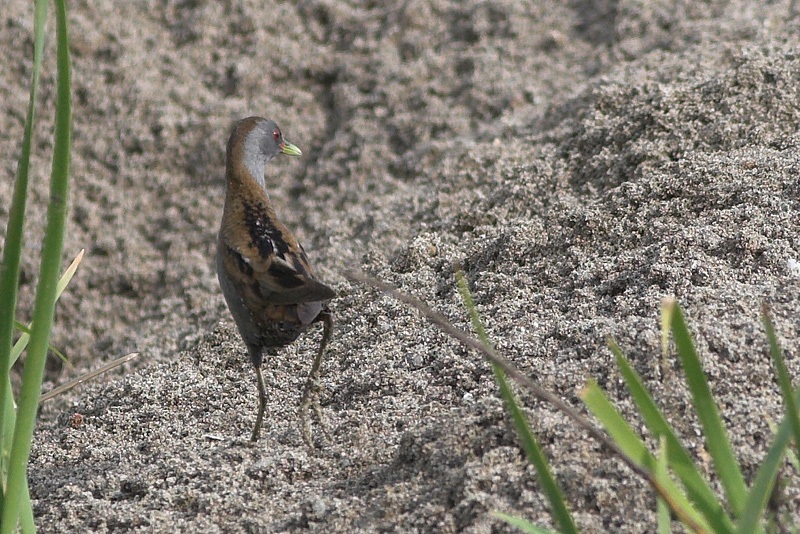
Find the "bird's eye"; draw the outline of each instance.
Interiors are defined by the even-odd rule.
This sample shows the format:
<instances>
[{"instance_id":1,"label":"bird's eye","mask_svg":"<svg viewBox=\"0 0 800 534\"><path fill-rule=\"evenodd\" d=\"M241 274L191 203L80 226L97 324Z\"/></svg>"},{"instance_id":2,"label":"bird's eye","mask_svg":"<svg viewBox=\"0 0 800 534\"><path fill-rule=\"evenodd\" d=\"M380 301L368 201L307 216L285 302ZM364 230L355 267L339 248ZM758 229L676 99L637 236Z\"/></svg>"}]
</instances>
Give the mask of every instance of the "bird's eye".
<instances>
[{"instance_id":1,"label":"bird's eye","mask_svg":"<svg viewBox=\"0 0 800 534\"><path fill-rule=\"evenodd\" d=\"M275 141L279 141L281 137L281 134L279 130L274 130L273 132L273 136Z\"/></svg>"}]
</instances>

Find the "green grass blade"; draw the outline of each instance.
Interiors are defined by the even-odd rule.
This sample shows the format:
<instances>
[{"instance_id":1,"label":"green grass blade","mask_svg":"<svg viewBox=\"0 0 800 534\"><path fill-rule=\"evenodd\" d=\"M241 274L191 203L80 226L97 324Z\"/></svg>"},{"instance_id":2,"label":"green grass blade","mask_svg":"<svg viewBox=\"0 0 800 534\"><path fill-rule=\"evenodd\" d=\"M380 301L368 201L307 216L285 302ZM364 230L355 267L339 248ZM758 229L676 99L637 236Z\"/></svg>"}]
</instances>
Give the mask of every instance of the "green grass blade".
<instances>
[{"instance_id":1,"label":"green grass blade","mask_svg":"<svg viewBox=\"0 0 800 534\"><path fill-rule=\"evenodd\" d=\"M71 139L71 81L66 4L66 0L55 0L57 59L56 117L55 121L54 146L47 220L34 309L32 334L24 369L7 481L7 491L0 521L0 534L12 534L16 530L26 486L26 474L36 417L51 326L55 307L58 276L66 223Z\"/></svg>"},{"instance_id":2,"label":"green grass blade","mask_svg":"<svg viewBox=\"0 0 800 534\"><path fill-rule=\"evenodd\" d=\"M55 354L62 362L68 366L71 366L71 364L65 355L61 351L51 344L49 344L48 347L49 352ZM16 320L14 322L15 328L24 334L30 335L31 331L29 327L20 322Z\"/></svg>"},{"instance_id":3,"label":"green grass blade","mask_svg":"<svg viewBox=\"0 0 800 534\"><path fill-rule=\"evenodd\" d=\"M772 443L758 470L745 504L744 511L738 524L738 532L742 534L748 534L755 531L762 517L767 505L780 469L783 463L784 454L794 434L793 429L793 423L787 415L778 428ZM800 403L800 388L796 388L792 396L794 403Z\"/></svg>"},{"instance_id":4,"label":"green grass blade","mask_svg":"<svg viewBox=\"0 0 800 534\"><path fill-rule=\"evenodd\" d=\"M13 437L13 432L8 432L2 438L0 445L2 449L0 457L2 468L0 483L0 494L5 494L8 465ZM4 412L1 414L3 419L3 424L13 429L16 421L16 407L13 400L10 385L5 392L8 397L3 405Z\"/></svg>"},{"instance_id":5,"label":"green grass blade","mask_svg":"<svg viewBox=\"0 0 800 534\"><path fill-rule=\"evenodd\" d=\"M717 533L735 533L735 525L721 505L716 495L696 467L689 453L678 439L673 429L653 400L640 377L631 366L619 347L613 340L609 340L609 347L615 357L616 363L634 402L645 424L652 435L661 437L666 440L669 466L683 483L689 497Z\"/></svg>"},{"instance_id":6,"label":"green grass blade","mask_svg":"<svg viewBox=\"0 0 800 534\"><path fill-rule=\"evenodd\" d=\"M8 461L10 454L16 417L15 407L11 391L10 380L7 374L4 378L6 383L5 396L5 402L0 407L5 413L1 423L7 430L0 440L0 474L4 486L8 469ZM73 277L84 255L84 250L81 250L61 277L57 285L57 299L59 298ZM30 338L30 329L21 327L23 333L14 345L11 354L11 363L15 362L27 346ZM52 346L48 344L49 349L53 350Z\"/></svg>"},{"instance_id":7,"label":"green grass blade","mask_svg":"<svg viewBox=\"0 0 800 534\"><path fill-rule=\"evenodd\" d=\"M786 452L786 456L788 461L797 472L800 472L800 461L797 455L793 449L789 448ZM767 417L768 426L773 433L777 435L779 428L771 418ZM800 387L795 390L795 397L800 404L800 397L797 396L800 395Z\"/></svg>"},{"instance_id":8,"label":"green grass blade","mask_svg":"<svg viewBox=\"0 0 800 534\"><path fill-rule=\"evenodd\" d=\"M506 522L507 523L519 529L527 534L557 534L556 532L536 526L521 518L498 512L492 512L491 515Z\"/></svg>"},{"instance_id":9,"label":"green grass blade","mask_svg":"<svg viewBox=\"0 0 800 534\"><path fill-rule=\"evenodd\" d=\"M531 429L523 412L517 403L504 372L499 366L492 364L492 368L506 406L511 417L523 448L529 461L536 469L540 483L550 503L554 521L560 528L562 532L578 534L577 528L566 504L563 492L555 480L546 457L537 438ZM456 269L457 285L479 339L488 347L492 346L478 313L462 272Z\"/></svg>"},{"instance_id":10,"label":"green grass blade","mask_svg":"<svg viewBox=\"0 0 800 534\"><path fill-rule=\"evenodd\" d=\"M61 296L76 272L82 260L84 253L84 249L82 249L66 270L60 279L57 285L56 299L58 300ZM28 326L28 329L19 328L24 332L13 346L11 354L11 364L15 363L28 344L30 337L30 331ZM63 355L56 351L62 359L66 359ZM50 350L55 350L50 344L49 346ZM66 363L70 364L67 360Z\"/></svg>"},{"instance_id":11,"label":"green grass blade","mask_svg":"<svg viewBox=\"0 0 800 534\"><path fill-rule=\"evenodd\" d=\"M696 532L712 532L713 530L669 476L661 476L656 469L656 460L639 437L622 417L595 382L590 381L581 393L581 397L586 406L599 421L626 455L638 465L642 467L652 474L660 489L660 495L675 514L688 528Z\"/></svg>"},{"instance_id":12,"label":"green grass blade","mask_svg":"<svg viewBox=\"0 0 800 534\"><path fill-rule=\"evenodd\" d=\"M561 532L578 534L578 530L567 505L563 493L551 471L548 460L537 438L530 428L524 414L517 403L504 373L498 366L492 365L495 377L499 385L503 399L511 416L519 438L528 460L535 468L539 477L539 482L550 503L554 522L559 525Z\"/></svg>"},{"instance_id":13,"label":"green grass blade","mask_svg":"<svg viewBox=\"0 0 800 534\"><path fill-rule=\"evenodd\" d=\"M27 480L24 480L25 484L22 491L21 504L20 523L21 531L25 534L35 532L35 527ZM1 492L4 493L6 489L5 484L7 473L8 460L13 437L13 433L8 433L0 444L3 448L2 453L5 457L4 468L0 488ZM10 428L14 427L16 419L16 412L12 396L10 386L7 390L8 398L4 408L5 412L3 415L3 424L8 424Z\"/></svg>"},{"instance_id":14,"label":"green grass blade","mask_svg":"<svg viewBox=\"0 0 800 534\"><path fill-rule=\"evenodd\" d=\"M29 489L27 479L24 481L23 498L21 502L20 518L19 519L22 534L34 534L36 530L32 507L29 495Z\"/></svg>"},{"instance_id":15,"label":"green grass blade","mask_svg":"<svg viewBox=\"0 0 800 534\"><path fill-rule=\"evenodd\" d=\"M659 496L657 496L657 508L656 512L657 520L657 528L658 534L670 534L671 516L669 508L665 501ZM656 458L656 467L655 474L660 478L664 478L668 477L668 467L667 442L665 437L661 436L659 452Z\"/></svg>"},{"instance_id":16,"label":"green grass blade","mask_svg":"<svg viewBox=\"0 0 800 534\"><path fill-rule=\"evenodd\" d=\"M791 423L794 436L795 446L800 453L800 410L793 394L791 380L784 360L783 353L776 336L775 331L766 306L762 308L762 320L766 333L770 349L770 354L776 370L777 377L781 390L785 406L786 417Z\"/></svg>"},{"instance_id":17,"label":"green grass blade","mask_svg":"<svg viewBox=\"0 0 800 534\"><path fill-rule=\"evenodd\" d=\"M0 271L0 310L15 310L19 276L19 267L23 240L25 211L27 198L32 140L38 98L45 34L45 26L47 10L47 1L37 0L34 4L34 52L31 88L28 111L12 197L5 237L2 264ZM6 373L12 363L7 359L11 347L13 332L13 314L5 313L0 316L0 364L5 364L0 369L0 373Z\"/></svg>"},{"instance_id":18,"label":"green grass blade","mask_svg":"<svg viewBox=\"0 0 800 534\"><path fill-rule=\"evenodd\" d=\"M743 511L747 495L746 485L715 402L711 393L709 385L685 322L680 306L674 300L664 304L672 309L671 320L675 344L682 363L697 414L704 432L707 448L726 494L728 502L735 517L740 517Z\"/></svg>"},{"instance_id":19,"label":"green grass blade","mask_svg":"<svg viewBox=\"0 0 800 534\"><path fill-rule=\"evenodd\" d=\"M0 266L0 309L5 310L0 316L0 414L7 414L7 405L11 398L10 381L8 377L12 363L10 354L13 338L13 319L16 308L20 260L23 241L25 211L27 197L32 139L35 121L45 37L45 24L47 16L47 0L36 0L34 4L34 47L31 86L27 115L20 154L5 235L2 262ZM5 436L12 434L14 430L10 420L4 418L0 423L0 446L6 442ZM7 472L6 456L7 451L3 449L0 453L0 475ZM5 504L4 492L0 491L0 518ZM0 489L5 485L5 477L0 482Z\"/></svg>"}]
</instances>

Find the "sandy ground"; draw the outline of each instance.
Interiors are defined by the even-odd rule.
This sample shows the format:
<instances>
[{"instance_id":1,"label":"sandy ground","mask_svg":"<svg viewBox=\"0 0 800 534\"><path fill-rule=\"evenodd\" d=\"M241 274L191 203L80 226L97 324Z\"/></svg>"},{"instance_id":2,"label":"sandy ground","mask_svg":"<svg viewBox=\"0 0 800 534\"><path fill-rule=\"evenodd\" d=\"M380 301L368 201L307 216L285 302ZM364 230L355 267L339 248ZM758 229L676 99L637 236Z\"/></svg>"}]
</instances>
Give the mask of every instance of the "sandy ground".
<instances>
[{"instance_id":1,"label":"sandy ground","mask_svg":"<svg viewBox=\"0 0 800 534\"><path fill-rule=\"evenodd\" d=\"M53 342L69 356L75 368L48 367L46 389L133 350L142 353L137 362L43 406L29 474L38 522L43 532L91 531L194 532L507 532L488 512L500 509L551 526L534 471L523 462L486 365L396 301L345 281L345 270L362 268L429 302L464 329L470 328L451 273L454 260L462 263L490 334L503 354L551 390L578 406L577 391L593 376L629 415L632 408L604 340L615 336L705 469L710 469L677 364L662 366L659 354L659 302L674 294L684 306L748 481L772 438L767 422L782 410L759 320L760 302L771 305L792 374L800 376L800 41L800 15L793 1L408 1L388 8L373 2L218 2L70 2L75 99L73 183L65 262L85 247L88 256L59 307ZM276 210L301 238L321 278L336 288L336 333L324 366L322 405L330 438L311 451L300 440L295 407L320 333L313 332L267 361L270 403L263 440L254 448L246 443L257 406L252 371L219 291L213 266L215 235L222 208L224 147L232 120L254 114L273 117L305 156L272 164L267 179ZM623 466L551 409L527 399L528 411L584 532L649 532L654 530L654 497ZM4 68L0 72L1 219L5 221L24 118L30 68L31 3L11 2L0 16ZM30 313L43 217L51 131L53 62L46 65L29 224L30 245L25 251L20 317ZM785 468L789 483L777 503L778 513L800 518L799 475Z\"/></svg>"}]
</instances>

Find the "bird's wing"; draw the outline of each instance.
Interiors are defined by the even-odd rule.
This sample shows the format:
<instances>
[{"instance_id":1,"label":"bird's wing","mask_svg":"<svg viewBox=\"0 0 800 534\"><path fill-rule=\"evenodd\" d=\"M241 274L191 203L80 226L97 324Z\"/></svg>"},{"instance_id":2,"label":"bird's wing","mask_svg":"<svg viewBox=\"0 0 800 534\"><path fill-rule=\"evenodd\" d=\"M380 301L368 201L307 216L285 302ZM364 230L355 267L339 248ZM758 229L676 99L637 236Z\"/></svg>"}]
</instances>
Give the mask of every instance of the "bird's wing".
<instances>
[{"instance_id":1,"label":"bird's wing","mask_svg":"<svg viewBox=\"0 0 800 534\"><path fill-rule=\"evenodd\" d=\"M277 304L294 304L308 302L329 300L335 296L335 292L329 287L314 279L304 253L299 254L292 252L282 255L274 254L265 269L257 275L258 283L265 298Z\"/></svg>"},{"instance_id":2,"label":"bird's wing","mask_svg":"<svg viewBox=\"0 0 800 534\"><path fill-rule=\"evenodd\" d=\"M221 243L221 252L227 259L227 268L242 294L256 293L255 297L272 304L298 304L307 302L324 301L335 297L335 293L331 288L315 279L309 266L307 257L301 247L294 251L293 247L287 248L286 243L240 243L235 244L231 243Z\"/></svg>"}]
</instances>

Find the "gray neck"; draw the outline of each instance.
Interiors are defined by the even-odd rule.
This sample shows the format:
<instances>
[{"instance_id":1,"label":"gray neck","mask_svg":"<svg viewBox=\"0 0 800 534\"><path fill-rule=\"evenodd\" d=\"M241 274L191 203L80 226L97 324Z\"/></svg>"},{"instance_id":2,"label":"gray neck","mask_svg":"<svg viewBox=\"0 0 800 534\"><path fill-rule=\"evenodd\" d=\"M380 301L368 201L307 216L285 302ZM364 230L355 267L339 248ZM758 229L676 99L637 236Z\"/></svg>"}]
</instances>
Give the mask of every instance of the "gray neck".
<instances>
[{"instance_id":1,"label":"gray neck","mask_svg":"<svg viewBox=\"0 0 800 534\"><path fill-rule=\"evenodd\" d=\"M255 129L248 134L244 142L243 153L244 159L243 163L251 175L266 192L265 177L265 167L267 163L271 158L264 154L260 147L259 139L264 134L257 129Z\"/></svg>"}]
</instances>

